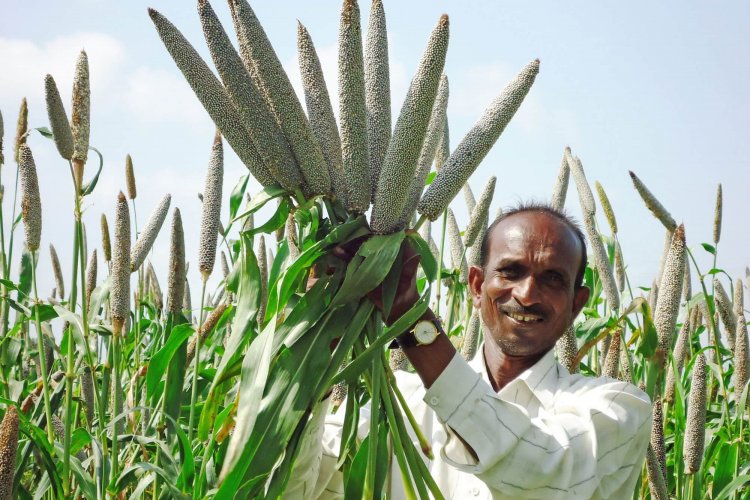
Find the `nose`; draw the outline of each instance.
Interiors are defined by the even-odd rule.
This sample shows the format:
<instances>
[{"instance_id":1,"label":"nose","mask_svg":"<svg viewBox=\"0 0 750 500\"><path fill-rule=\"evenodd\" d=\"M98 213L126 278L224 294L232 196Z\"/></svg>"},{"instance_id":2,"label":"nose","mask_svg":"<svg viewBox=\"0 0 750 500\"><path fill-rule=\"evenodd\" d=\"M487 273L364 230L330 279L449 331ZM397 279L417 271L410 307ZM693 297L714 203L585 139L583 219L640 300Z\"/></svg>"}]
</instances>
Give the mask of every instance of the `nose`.
<instances>
[{"instance_id":1,"label":"nose","mask_svg":"<svg viewBox=\"0 0 750 500\"><path fill-rule=\"evenodd\" d=\"M516 282L516 285L513 289L512 297L522 306L528 307L539 303L539 293L537 283L533 276L530 275Z\"/></svg>"}]
</instances>

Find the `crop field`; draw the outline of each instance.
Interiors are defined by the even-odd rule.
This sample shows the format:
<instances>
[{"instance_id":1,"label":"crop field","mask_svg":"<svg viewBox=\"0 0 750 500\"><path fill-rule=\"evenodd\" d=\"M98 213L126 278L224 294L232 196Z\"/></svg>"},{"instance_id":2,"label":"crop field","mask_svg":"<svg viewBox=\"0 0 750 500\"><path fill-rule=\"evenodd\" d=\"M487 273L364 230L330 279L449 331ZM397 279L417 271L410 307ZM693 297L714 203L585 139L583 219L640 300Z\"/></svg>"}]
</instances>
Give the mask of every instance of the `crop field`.
<instances>
[{"instance_id":1,"label":"crop field","mask_svg":"<svg viewBox=\"0 0 750 500\"><path fill-rule=\"evenodd\" d=\"M450 75L444 73L451 24L447 15L437 18L402 102L392 102L386 13L380 0L363 17L355 0L343 0L338 37L338 87L327 84L312 35L301 22L296 33L303 100L297 94L261 23L246 0L229 0L232 24L222 23L207 0L197 1L197 15L205 40L188 39L166 14L150 8L148 14L162 45L154 48L168 54L217 129L203 144L186 146L205 159L205 182L192 188L200 193L201 220L186 220L167 191L155 206L144 206L138 195L138 165L128 156L124 162L123 190L105 193L114 216L87 209L93 192L101 195L100 177L107 154L91 142L91 78L86 51L73 62L72 96L62 96L53 74L43 79L44 102L23 99L18 115L0 111L0 498L281 498L289 483L315 404L325 398L345 417L339 462L347 498L387 498L386 481L403 482L408 499L443 498L425 463L432 452L394 380L394 371L414 369L393 342L431 307L460 355L469 360L482 355L483 323L467 284L470 267L480 265L480 244L490 223L502 212L491 210L499 179L471 177L523 104L543 65L537 58L518 68L464 136L451 136L447 113ZM722 184L715 189L712 241L699 242L637 174L628 173L642 210L620 212L599 181L586 177L585 162L572 147L561 145L558 177L543 180L554 209L580 211L589 257L583 280L592 293L578 318L556 344L556 357L570 372L631 382L647 393L654 407L650 444L631 498L750 499L750 365L745 299L750 276L733 276L722 269ZM665 241L658 271L650 283L636 283L617 228L623 216L658 221L660 231L647 237ZM50 207L40 192L50 169L67 165L72 200L69 239L51 242L44 236ZM394 303L406 248L419 253L418 302L387 326L383 315ZM230 149L248 170L226 190L225 155ZM160 269L152 263L156 237L169 242L168 264ZM357 438L359 411L366 404L371 416L366 439ZM40 290L39 262L53 270L54 290ZM46 109L46 123L28 123L31 107ZM57 164L49 166L36 161L40 151L55 151ZM198 241L198 255L186 255L186 241ZM74 249L69 263L57 258L62 247ZM15 139L2 144L4 131L16 127ZM200 286L191 288L187 270L200 277ZM470 216L463 225L454 213L459 209ZM369 292L381 287L378 308ZM470 178L483 189L472 193Z\"/></svg>"}]
</instances>

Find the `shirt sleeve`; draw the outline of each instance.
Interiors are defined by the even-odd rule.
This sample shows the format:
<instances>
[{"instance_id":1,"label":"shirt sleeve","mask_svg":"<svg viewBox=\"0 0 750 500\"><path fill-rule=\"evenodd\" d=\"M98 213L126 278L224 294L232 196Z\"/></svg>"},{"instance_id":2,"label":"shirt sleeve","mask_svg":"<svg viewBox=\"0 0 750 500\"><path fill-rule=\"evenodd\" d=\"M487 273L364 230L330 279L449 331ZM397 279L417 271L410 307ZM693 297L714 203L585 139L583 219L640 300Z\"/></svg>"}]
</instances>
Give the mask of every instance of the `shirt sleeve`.
<instances>
[{"instance_id":1,"label":"shirt sleeve","mask_svg":"<svg viewBox=\"0 0 750 500\"><path fill-rule=\"evenodd\" d=\"M491 488L511 497L608 498L634 483L644 459L650 435L651 407L647 395L630 384L613 380L581 378L567 391L556 394L553 407L541 410L533 419L523 406L501 399L487 382L457 354L427 392L424 399L445 426L449 437L442 454L447 463L460 470L477 476Z\"/></svg>"}]
</instances>

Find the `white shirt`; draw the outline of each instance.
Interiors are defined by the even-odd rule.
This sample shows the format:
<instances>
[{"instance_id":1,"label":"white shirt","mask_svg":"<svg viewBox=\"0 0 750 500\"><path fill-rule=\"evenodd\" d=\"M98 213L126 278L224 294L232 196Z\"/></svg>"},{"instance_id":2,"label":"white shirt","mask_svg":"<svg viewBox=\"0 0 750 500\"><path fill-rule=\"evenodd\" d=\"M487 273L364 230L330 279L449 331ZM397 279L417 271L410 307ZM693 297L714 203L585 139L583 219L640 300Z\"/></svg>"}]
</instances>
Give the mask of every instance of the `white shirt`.
<instances>
[{"instance_id":1,"label":"white shirt","mask_svg":"<svg viewBox=\"0 0 750 500\"><path fill-rule=\"evenodd\" d=\"M608 378L594 378L570 373L555 360L552 350L497 393L492 389L481 350L469 364L457 353L428 391L416 374L400 371L396 373L398 385L433 449L434 461L423 457L444 496L453 499L502 499L506 498L573 499L594 498L611 499L630 498L643 464L650 436L651 406L647 395L631 384ZM328 414L328 402L316 407L284 498L305 499L344 499L343 474L335 468L341 438L344 404L335 415ZM398 466L394 459L389 498L405 499ZM361 410L359 432L362 439L368 431L369 406ZM455 435L460 435L475 452L477 461Z\"/></svg>"}]
</instances>

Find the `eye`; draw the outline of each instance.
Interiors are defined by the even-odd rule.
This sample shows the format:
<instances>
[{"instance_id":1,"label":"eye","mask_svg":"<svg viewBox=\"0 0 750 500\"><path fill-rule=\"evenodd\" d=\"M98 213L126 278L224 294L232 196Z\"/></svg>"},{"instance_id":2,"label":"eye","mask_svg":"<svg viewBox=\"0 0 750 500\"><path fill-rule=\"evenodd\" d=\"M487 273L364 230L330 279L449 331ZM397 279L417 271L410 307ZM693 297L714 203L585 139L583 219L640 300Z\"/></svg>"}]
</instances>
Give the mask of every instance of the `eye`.
<instances>
[{"instance_id":1,"label":"eye","mask_svg":"<svg viewBox=\"0 0 750 500\"><path fill-rule=\"evenodd\" d=\"M566 278L558 272L554 271L550 271L545 274L545 280L549 283L556 286L561 286L566 284L567 282Z\"/></svg>"},{"instance_id":2,"label":"eye","mask_svg":"<svg viewBox=\"0 0 750 500\"><path fill-rule=\"evenodd\" d=\"M506 279L515 279L521 276L521 272L519 268L515 266L506 266L497 269L497 273L501 278Z\"/></svg>"}]
</instances>

